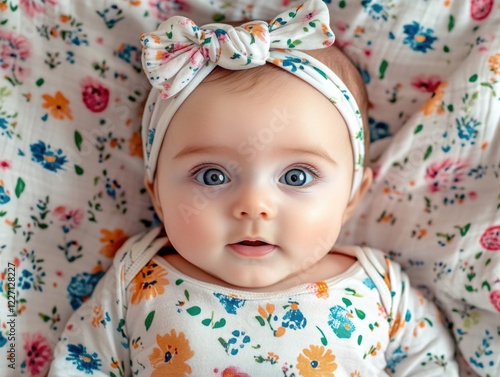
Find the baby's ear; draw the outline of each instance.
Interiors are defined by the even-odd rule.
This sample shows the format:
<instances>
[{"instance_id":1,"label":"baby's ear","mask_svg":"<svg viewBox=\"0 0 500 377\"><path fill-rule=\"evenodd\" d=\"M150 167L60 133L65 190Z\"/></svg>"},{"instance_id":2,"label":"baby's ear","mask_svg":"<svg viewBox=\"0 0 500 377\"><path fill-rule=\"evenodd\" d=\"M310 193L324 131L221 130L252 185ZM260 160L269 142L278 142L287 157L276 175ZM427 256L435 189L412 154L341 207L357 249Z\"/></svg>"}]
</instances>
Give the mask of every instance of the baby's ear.
<instances>
[{"instance_id":1,"label":"baby's ear","mask_svg":"<svg viewBox=\"0 0 500 377\"><path fill-rule=\"evenodd\" d=\"M349 217L353 214L360 202L362 198L366 193L370 187L372 183L373 179L373 170L369 167L365 167L364 169L362 182L358 190L350 200L345 210L342 223L345 223Z\"/></svg>"},{"instance_id":2,"label":"baby's ear","mask_svg":"<svg viewBox=\"0 0 500 377\"><path fill-rule=\"evenodd\" d=\"M156 214L161 221L163 221L163 215L158 193L157 186L154 182L150 182L147 176L147 174L144 179L144 181L145 187L151 198L153 206L155 210Z\"/></svg>"}]
</instances>

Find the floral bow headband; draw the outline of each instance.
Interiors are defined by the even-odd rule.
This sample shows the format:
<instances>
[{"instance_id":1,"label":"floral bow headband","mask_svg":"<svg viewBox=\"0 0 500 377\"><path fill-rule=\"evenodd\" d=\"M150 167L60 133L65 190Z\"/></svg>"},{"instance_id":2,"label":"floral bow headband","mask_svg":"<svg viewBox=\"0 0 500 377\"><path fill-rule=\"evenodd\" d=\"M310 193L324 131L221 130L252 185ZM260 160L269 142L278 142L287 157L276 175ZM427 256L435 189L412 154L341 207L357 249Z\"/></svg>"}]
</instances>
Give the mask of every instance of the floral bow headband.
<instances>
[{"instance_id":1,"label":"floral bow headband","mask_svg":"<svg viewBox=\"0 0 500 377\"><path fill-rule=\"evenodd\" d=\"M364 153L363 128L361 114L353 96L340 78L322 63L299 50L310 50L323 48L333 45L334 35L329 26L329 12L322 0L308 0L303 4L282 13L268 23L263 21L252 21L235 28L226 24L210 24L199 27L190 18L175 16L162 23L156 31L142 34L141 41L143 48L142 61L144 70L151 84L154 88L149 95L144 112L142 123L142 136L144 144L144 155L148 180L153 182L158 156L167 128L175 113L189 95L217 65L230 70L249 69L271 63L291 73L307 82L325 95L340 112L348 126L354 157L354 174L351 196L356 192L362 182Z\"/></svg>"}]
</instances>

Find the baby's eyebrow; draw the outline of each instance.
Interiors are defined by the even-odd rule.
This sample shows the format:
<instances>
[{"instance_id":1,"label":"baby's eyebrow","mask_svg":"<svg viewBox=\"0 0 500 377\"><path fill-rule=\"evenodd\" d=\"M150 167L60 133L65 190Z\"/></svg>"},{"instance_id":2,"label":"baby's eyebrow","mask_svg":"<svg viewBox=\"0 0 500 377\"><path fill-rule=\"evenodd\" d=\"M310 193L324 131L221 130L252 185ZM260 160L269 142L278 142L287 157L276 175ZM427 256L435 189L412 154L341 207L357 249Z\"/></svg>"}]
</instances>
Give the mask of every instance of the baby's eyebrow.
<instances>
[{"instance_id":1,"label":"baby's eyebrow","mask_svg":"<svg viewBox=\"0 0 500 377\"><path fill-rule=\"evenodd\" d=\"M283 148L280 150L286 153L291 153L295 154L312 156L321 158L334 165L337 165L337 162L324 150L320 148L312 149L305 148L299 147L292 147L288 148Z\"/></svg>"},{"instance_id":2,"label":"baby's eyebrow","mask_svg":"<svg viewBox=\"0 0 500 377\"><path fill-rule=\"evenodd\" d=\"M211 154L215 153L220 154L225 154L234 153L234 148L229 147L220 145L190 145L185 147L178 153L174 157L174 159L182 158L190 155L201 154Z\"/></svg>"}]
</instances>

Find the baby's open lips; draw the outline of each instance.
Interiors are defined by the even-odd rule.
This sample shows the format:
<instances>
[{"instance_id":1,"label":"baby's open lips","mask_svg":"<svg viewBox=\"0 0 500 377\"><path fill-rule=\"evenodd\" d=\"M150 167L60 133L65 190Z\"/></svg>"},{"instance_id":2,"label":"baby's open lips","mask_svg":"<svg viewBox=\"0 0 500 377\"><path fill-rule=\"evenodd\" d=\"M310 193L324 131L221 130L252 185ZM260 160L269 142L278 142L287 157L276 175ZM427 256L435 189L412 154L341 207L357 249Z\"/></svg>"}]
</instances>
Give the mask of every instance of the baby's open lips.
<instances>
[{"instance_id":1,"label":"baby's open lips","mask_svg":"<svg viewBox=\"0 0 500 377\"><path fill-rule=\"evenodd\" d=\"M268 243L263 241L258 241L260 240L254 241L248 240L244 240L237 243L239 244L249 246L259 246L268 245Z\"/></svg>"},{"instance_id":2,"label":"baby's open lips","mask_svg":"<svg viewBox=\"0 0 500 377\"><path fill-rule=\"evenodd\" d=\"M241 255L252 257L257 257L266 255L276 249L276 245L274 245L263 240L255 239L244 239L240 241L228 245L232 250Z\"/></svg>"}]
</instances>

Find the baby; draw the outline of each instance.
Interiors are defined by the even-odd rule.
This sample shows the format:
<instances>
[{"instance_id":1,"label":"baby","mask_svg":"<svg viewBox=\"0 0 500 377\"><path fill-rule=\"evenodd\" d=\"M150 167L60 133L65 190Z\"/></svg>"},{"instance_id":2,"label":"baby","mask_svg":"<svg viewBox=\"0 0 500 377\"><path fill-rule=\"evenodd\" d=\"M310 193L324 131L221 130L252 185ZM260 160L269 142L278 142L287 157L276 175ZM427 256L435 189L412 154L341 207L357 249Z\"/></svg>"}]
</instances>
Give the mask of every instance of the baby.
<instances>
[{"instance_id":1,"label":"baby","mask_svg":"<svg viewBox=\"0 0 500 377\"><path fill-rule=\"evenodd\" d=\"M70 319L58 345L49 376L87 375L112 376L377 376L457 376L453 344L435 306L410 286L406 274L380 252L367 247L334 245L342 226L371 184L372 172L364 163L365 147L363 124L368 104L363 83L353 64L333 45L327 7L319 0L311 0L276 17L270 23L254 21L235 28L224 24L210 24L201 28L185 17L174 17L164 22L156 32L142 35L144 68L154 88L148 99L143 120L143 136L145 144L146 184L162 226L128 240L92 296Z\"/></svg>"}]
</instances>

